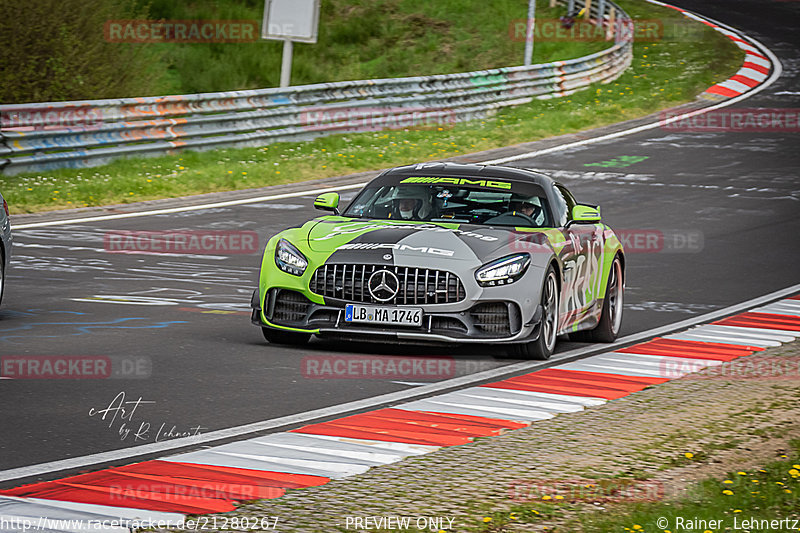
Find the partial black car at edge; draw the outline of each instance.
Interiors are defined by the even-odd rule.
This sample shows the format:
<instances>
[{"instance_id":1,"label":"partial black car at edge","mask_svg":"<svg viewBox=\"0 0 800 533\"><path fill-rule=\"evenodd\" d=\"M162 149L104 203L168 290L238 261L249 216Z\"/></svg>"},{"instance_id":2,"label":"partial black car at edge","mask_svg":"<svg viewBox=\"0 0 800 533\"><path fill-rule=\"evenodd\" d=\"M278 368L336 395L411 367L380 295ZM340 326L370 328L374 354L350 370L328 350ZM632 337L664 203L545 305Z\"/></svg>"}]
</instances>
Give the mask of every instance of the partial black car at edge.
<instances>
[{"instance_id":1,"label":"partial black car at edge","mask_svg":"<svg viewBox=\"0 0 800 533\"><path fill-rule=\"evenodd\" d=\"M11 255L12 240L10 224L10 219L8 206L6 201L0 193L0 198L3 208L0 212L0 302L1 304L5 286L5 279Z\"/></svg>"}]
</instances>

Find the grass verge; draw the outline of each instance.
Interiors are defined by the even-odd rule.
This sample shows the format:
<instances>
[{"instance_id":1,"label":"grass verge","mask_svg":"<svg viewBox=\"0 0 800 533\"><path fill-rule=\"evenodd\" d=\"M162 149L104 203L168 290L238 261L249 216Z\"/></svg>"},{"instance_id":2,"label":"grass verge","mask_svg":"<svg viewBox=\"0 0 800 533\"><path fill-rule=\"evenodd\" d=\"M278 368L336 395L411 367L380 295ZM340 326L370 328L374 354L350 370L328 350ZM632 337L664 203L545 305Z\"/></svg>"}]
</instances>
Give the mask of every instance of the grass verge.
<instances>
[{"instance_id":1,"label":"grass verge","mask_svg":"<svg viewBox=\"0 0 800 533\"><path fill-rule=\"evenodd\" d=\"M516 0L436 0L325 0L321 5L318 41L314 44L296 43L293 56L292 83L298 85L333 81L450 73L521 64L525 41L515 34L517 21L524 20L527 14L527 3ZM153 45L161 53L164 75L156 87L157 94L172 94L249 89L278 86L283 44L279 41L260 40L252 43L180 44ZM150 0L150 16L155 19L260 20L264 4L262 0L196 0L192 2L176 2L172 0ZM534 61L543 62L578 57L604 48L604 42L542 42L536 47ZM538 0L538 19L553 19L564 13L565 8L550 8L548 0Z\"/></svg>"},{"instance_id":2,"label":"grass verge","mask_svg":"<svg viewBox=\"0 0 800 533\"><path fill-rule=\"evenodd\" d=\"M104 166L87 169L63 169L49 172L0 177L0 187L13 213L28 213L67 208L95 206L256 187L328 177L422 161L433 160L589 129L641 116L690 101L709 86L732 75L742 64L743 54L729 39L702 24L693 22L697 27L684 38L635 43L633 65L616 81L606 85L598 84L566 98L543 100L505 110L486 120L457 124L451 129L404 130L336 135L304 143L278 143L259 148L225 149L208 152L186 152L176 156L120 160ZM635 18L660 20L664 25L686 21L677 11L647 4L638 0L621 0L621 7Z\"/></svg>"},{"instance_id":3,"label":"grass verge","mask_svg":"<svg viewBox=\"0 0 800 533\"><path fill-rule=\"evenodd\" d=\"M713 533L721 531L800 531L800 440L793 440L791 455L783 454L781 459L756 470L731 472L722 479L708 478L694 486L689 494L675 500L639 503L604 503L594 512L582 512L562 525L548 528L549 533L600 533L617 532L640 533ZM507 511L483 517L483 531L495 533L517 530L517 524L534 524L558 517L568 507L572 505L568 499L557 500L547 495L537 501L518 505Z\"/></svg>"}]
</instances>

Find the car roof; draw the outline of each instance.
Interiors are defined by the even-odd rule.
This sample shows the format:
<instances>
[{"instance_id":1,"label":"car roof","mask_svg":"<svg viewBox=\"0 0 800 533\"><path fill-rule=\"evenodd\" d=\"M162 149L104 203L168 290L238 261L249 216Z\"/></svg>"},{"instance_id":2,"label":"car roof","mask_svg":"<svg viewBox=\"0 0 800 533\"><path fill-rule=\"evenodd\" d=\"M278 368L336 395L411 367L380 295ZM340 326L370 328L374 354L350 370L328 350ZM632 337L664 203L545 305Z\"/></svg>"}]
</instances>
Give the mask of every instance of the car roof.
<instances>
[{"instance_id":1,"label":"car roof","mask_svg":"<svg viewBox=\"0 0 800 533\"><path fill-rule=\"evenodd\" d=\"M380 178L396 176L414 176L471 177L500 178L536 184L544 188L553 184L554 180L546 175L523 169L497 165L465 164L446 162L436 162L434 163L422 163L397 167L385 171L378 176Z\"/></svg>"}]
</instances>

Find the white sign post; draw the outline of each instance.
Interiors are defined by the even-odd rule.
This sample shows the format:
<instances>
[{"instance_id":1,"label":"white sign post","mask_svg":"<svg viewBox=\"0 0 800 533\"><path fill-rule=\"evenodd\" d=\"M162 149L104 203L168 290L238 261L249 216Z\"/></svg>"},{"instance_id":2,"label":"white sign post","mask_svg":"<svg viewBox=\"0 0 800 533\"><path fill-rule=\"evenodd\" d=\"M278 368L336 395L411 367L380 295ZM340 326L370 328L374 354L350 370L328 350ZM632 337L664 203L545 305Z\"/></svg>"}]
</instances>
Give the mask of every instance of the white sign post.
<instances>
[{"instance_id":1,"label":"white sign post","mask_svg":"<svg viewBox=\"0 0 800 533\"><path fill-rule=\"evenodd\" d=\"M293 42L316 43L318 31L320 0L265 0L265 5L261 35L262 39L280 40L284 42L281 72L280 87L288 87L290 82L293 46Z\"/></svg>"},{"instance_id":2,"label":"white sign post","mask_svg":"<svg viewBox=\"0 0 800 533\"><path fill-rule=\"evenodd\" d=\"M536 0L529 0L528 16L526 23L525 49L524 52L524 65L529 67L532 63L533 45L534 36L535 16Z\"/></svg>"}]
</instances>

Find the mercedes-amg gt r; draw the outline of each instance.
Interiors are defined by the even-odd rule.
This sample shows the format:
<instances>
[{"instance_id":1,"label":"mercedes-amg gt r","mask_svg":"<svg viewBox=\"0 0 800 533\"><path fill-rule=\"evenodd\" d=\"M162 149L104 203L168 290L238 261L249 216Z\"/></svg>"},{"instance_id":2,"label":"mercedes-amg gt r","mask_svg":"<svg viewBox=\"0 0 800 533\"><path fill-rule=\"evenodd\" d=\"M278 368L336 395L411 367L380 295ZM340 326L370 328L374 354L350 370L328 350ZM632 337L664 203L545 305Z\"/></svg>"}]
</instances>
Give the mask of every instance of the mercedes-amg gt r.
<instances>
[{"instance_id":1,"label":"mercedes-amg gt r","mask_svg":"<svg viewBox=\"0 0 800 533\"><path fill-rule=\"evenodd\" d=\"M625 257L619 238L601 221L598 207L579 203L564 186L541 174L509 167L444 163L428 163L389 169L373 180L340 213L338 193L323 193L314 202L315 207L332 213L278 233L268 241L262 260L259 286L252 298L252 319L270 343L298 344L307 342L312 335L359 339L425 342L505 344L517 356L546 359L553 353L558 335L567 333L582 340L610 342L618 336L622 315Z\"/></svg>"}]
</instances>

